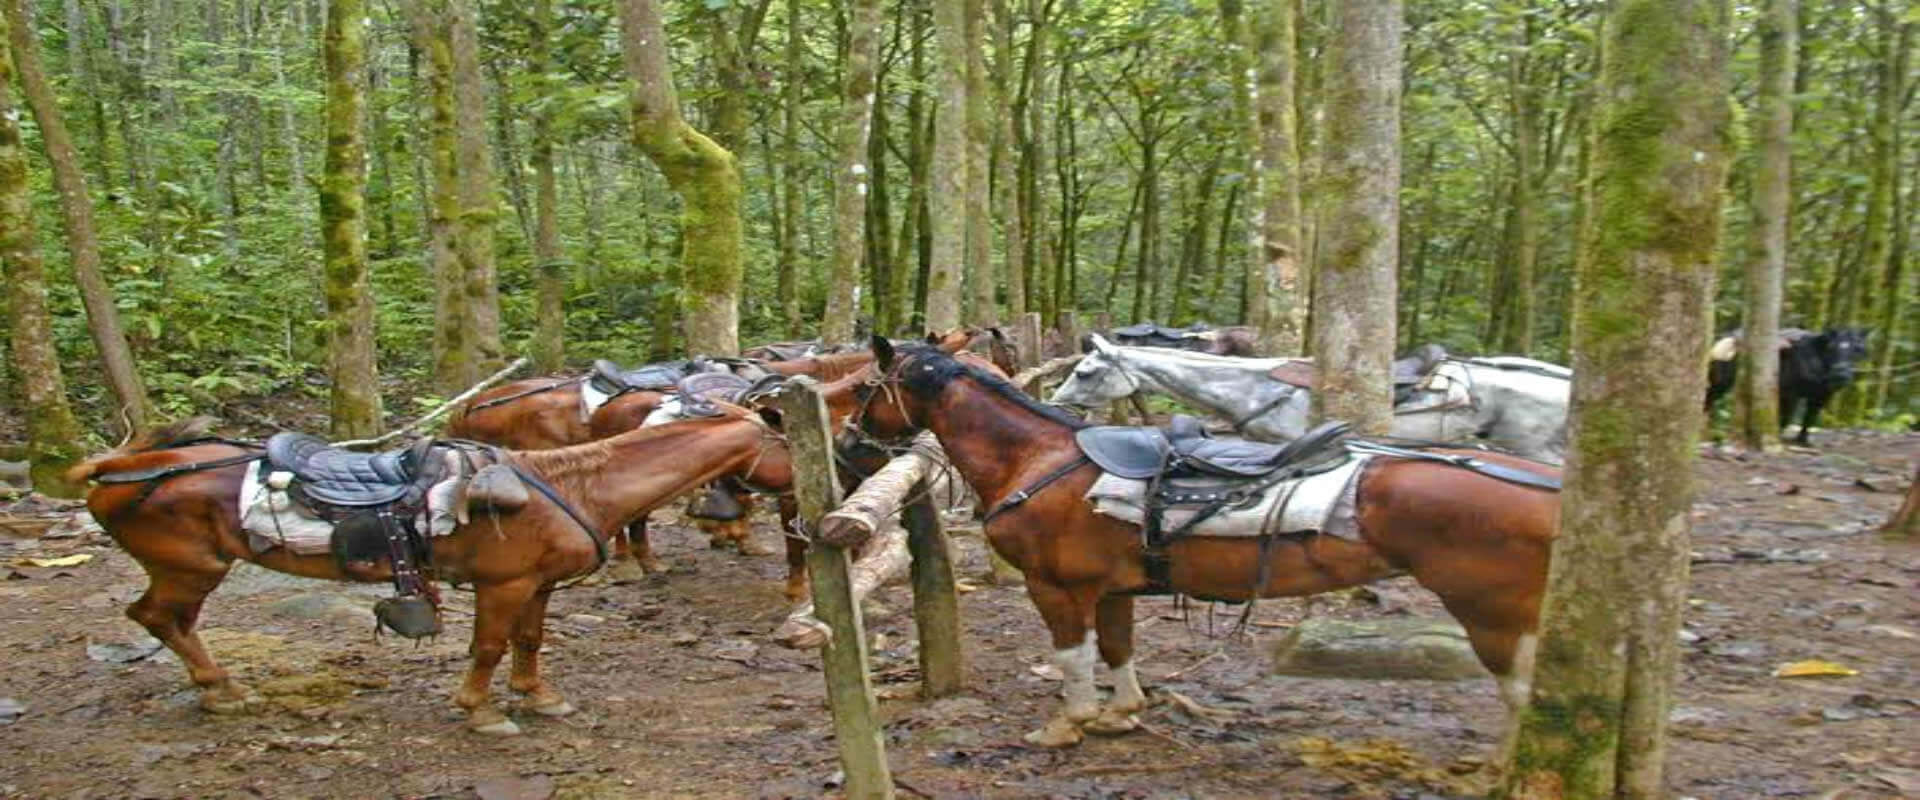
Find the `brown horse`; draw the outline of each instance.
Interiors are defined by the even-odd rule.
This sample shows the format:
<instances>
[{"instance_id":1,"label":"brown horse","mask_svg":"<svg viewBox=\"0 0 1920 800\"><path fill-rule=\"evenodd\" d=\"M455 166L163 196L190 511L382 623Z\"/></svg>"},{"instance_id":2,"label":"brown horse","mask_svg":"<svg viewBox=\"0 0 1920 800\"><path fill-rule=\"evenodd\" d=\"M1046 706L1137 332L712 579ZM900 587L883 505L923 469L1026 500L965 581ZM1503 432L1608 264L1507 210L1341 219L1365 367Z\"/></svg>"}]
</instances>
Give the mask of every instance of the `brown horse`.
<instances>
[{"instance_id":1,"label":"brown horse","mask_svg":"<svg viewBox=\"0 0 1920 800\"><path fill-rule=\"evenodd\" d=\"M1029 594L1052 634L1055 662L1065 676L1065 711L1026 738L1037 745L1066 746L1079 742L1082 732L1119 733L1132 729L1145 700L1132 662L1133 594L1152 589L1232 600L1313 594L1408 573L1437 594L1466 629L1477 655L1501 682L1503 698L1513 709L1527 700L1538 613L1559 506L1558 495L1436 462L1376 456L1359 480L1357 502L1358 541L1319 534L1272 539L1265 551L1257 538L1184 537L1166 546L1170 567L1166 587L1151 587L1139 526L1096 514L1083 497L1101 470L1085 461L1074 435L1084 422L1032 400L1011 385L928 348L893 349L878 342L876 366L886 377L867 383L855 424L875 437L896 438L931 429L986 510L985 534L994 549L1025 573ZM1115 693L1105 710L1099 708L1093 682L1095 648L1114 674ZM1558 470L1522 459L1475 452L1477 458L1557 478Z\"/></svg>"},{"instance_id":2,"label":"brown horse","mask_svg":"<svg viewBox=\"0 0 1920 800\"><path fill-rule=\"evenodd\" d=\"M453 701L469 712L468 728L481 733L510 736L520 729L489 701L492 674L511 643L513 655L509 687L529 697L531 710L550 717L570 714L574 706L540 677L538 660L549 596L559 582L590 573L599 566L599 538L692 488L730 474L756 483L791 481L791 463L783 440L755 413L731 407L720 417L686 421L634 431L607 440L556 450L528 452L498 451L497 456L549 484L566 507L538 494L521 493L516 499L474 489L465 500L472 519L431 540L431 578L473 585L476 608L470 668ZM392 569L386 561L358 570L329 554L299 555L277 546L255 553L239 523L238 496L250 460L139 483L100 483L89 492L88 509L118 544L141 564L151 578L147 590L125 612L178 655L201 690L201 707L213 713L241 713L261 700L214 662L193 630L205 598L221 583L236 558L282 572L322 579L374 581L390 580ZM75 481L111 474L245 458L250 450L227 443L197 443L199 428L189 423L154 431L124 447L93 458L71 471Z\"/></svg>"}]
</instances>

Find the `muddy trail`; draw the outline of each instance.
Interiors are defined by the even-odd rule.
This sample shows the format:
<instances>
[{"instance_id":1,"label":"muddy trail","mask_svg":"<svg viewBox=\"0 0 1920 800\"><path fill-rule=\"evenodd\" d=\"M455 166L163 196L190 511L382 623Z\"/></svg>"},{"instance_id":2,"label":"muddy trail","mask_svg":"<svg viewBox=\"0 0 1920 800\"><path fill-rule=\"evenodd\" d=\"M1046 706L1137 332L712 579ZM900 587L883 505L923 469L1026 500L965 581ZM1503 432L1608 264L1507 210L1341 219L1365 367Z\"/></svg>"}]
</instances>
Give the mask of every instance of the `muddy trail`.
<instances>
[{"instance_id":1,"label":"muddy trail","mask_svg":"<svg viewBox=\"0 0 1920 800\"><path fill-rule=\"evenodd\" d=\"M210 599L200 626L213 655L268 699L255 716L217 717L201 712L179 663L121 614L145 584L138 566L106 540L71 523L0 527L0 798L809 797L836 795L836 765L817 653L781 650L766 638L783 616L779 560L708 549L703 537L668 514L656 516L656 542L675 570L648 582L575 588L552 602L547 674L583 711L558 721L515 711L528 734L504 741L465 734L447 696L464 667L472 597L452 594L446 635L423 645L373 636L369 605L384 589L317 583L242 566ZM1157 700L1138 732L1061 751L1030 749L1019 738L1053 710L1057 686L1042 625L1019 587L991 586L981 539L957 533L970 689L956 698L917 699L910 595L903 586L880 590L868 616L891 763L903 797L1283 797L1446 798L1475 796L1484 788L1504 713L1489 678L1449 682L1288 678L1270 675L1272 645L1308 611L1298 599L1259 603L1247 636L1226 636L1239 608L1141 600L1137 663ZM1819 436L1820 450L1753 458L1712 451L1699 460L1692 592L1672 728L1669 787L1677 798L1920 797L1920 545L1884 542L1871 531L1895 509L1920 448L1920 435L1840 431ZM1322 596L1310 611L1320 617L1444 616L1431 595L1401 580L1370 591ZM1849 676L1776 678L1782 664L1819 659L1858 673ZM774 524L762 520L755 536L777 546Z\"/></svg>"}]
</instances>

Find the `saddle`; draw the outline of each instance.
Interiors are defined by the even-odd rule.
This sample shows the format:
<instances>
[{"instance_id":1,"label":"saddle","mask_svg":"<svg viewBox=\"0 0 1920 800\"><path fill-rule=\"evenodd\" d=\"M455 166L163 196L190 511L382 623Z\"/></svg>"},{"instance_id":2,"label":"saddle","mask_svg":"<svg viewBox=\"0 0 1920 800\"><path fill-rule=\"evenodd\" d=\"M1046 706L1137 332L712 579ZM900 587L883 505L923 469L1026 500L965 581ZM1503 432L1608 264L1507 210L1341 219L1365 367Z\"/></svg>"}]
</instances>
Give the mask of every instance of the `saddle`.
<instances>
[{"instance_id":1,"label":"saddle","mask_svg":"<svg viewBox=\"0 0 1920 800\"><path fill-rule=\"evenodd\" d=\"M1211 438L1196 418L1176 414L1165 429L1148 427L1098 426L1078 430L1075 439L1088 458L1105 471L1128 479L1155 479L1222 478L1255 481L1294 466L1320 460L1350 431L1348 423L1336 421L1324 423L1289 443L1277 444L1244 440Z\"/></svg>"},{"instance_id":2,"label":"saddle","mask_svg":"<svg viewBox=\"0 0 1920 800\"><path fill-rule=\"evenodd\" d=\"M1392 380L1395 387L1418 384L1442 362L1448 358L1448 353L1443 347L1437 344L1430 343L1416 348L1413 352L1404 357L1394 360L1392 364Z\"/></svg>"},{"instance_id":3,"label":"saddle","mask_svg":"<svg viewBox=\"0 0 1920 800\"><path fill-rule=\"evenodd\" d=\"M1188 348L1209 329L1204 323L1198 323L1186 329L1162 326L1152 322L1145 322L1110 330L1112 337L1124 344L1179 348Z\"/></svg>"},{"instance_id":4,"label":"saddle","mask_svg":"<svg viewBox=\"0 0 1920 800\"><path fill-rule=\"evenodd\" d=\"M267 439L264 470L270 475L283 472L290 477L282 488L274 478L268 481L320 519L334 524L329 548L341 564L388 559L397 596L375 605L377 624L411 639L436 634L440 631L432 588L420 571L430 561L430 548L414 522L426 508L428 491L450 475L447 460L436 456L436 450L446 446L427 439L405 449L376 453L363 453L334 447L318 437L298 432L281 432Z\"/></svg>"},{"instance_id":5,"label":"saddle","mask_svg":"<svg viewBox=\"0 0 1920 800\"><path fill-rule=\"evenodd\" d=\"M679 380L696 371L698 365L692 361L678 361L650 364L629 370L624 370L614 363L604 359L596 359L589 380L592 386L603 394L614 396L633 391L671 391Z\"/></svg>"},{"instance_id":6,"label":"saddle","mask_svg":"<svg viewBox=\"0 0 1920 800\"><path fill-rule=\"evenodd\" d=\"M753 380L731 373L696 373L681 379L676 389L676 398L679 402L679 415L686 417L715 417L722 413L715 401L738 405L747 405L757 399L773 392L786 381L786 377L778 374L765 375Z\"/></svg>"}]
</instances>

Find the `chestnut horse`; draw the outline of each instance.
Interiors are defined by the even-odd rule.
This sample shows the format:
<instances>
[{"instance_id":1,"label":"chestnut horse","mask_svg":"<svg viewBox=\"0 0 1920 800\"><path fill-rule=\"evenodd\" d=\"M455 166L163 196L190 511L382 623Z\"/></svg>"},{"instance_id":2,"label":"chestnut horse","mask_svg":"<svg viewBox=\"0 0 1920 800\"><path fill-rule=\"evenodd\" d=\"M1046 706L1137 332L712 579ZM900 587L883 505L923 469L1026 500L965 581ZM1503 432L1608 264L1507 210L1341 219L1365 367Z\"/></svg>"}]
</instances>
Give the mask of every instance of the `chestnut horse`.
<instances>
[{"instance_id":1,"label":"chestnut horse","mask_svg":"<svg viewBox=\"0 0 1920 800\"><path fill-rule=\"evenodd\" d=\"M1101 471L1085 460L1074 433L1086 423L1026 396L1012 385L929 348L909 347L898 351L876 341L878 378L865 384L855 424L871 435L892 440L930 429L985 508L985 536L996 551L1024 572L1030 597L1051 632L1055 662L1065 677L1064 711L1026 738L1037 745L1066 746L1080 742L1082 730L1110 734L1130 731L1145 700L1132 660L1133 594L1150 589L1140 527L1095 513L1084 496ZM1407 573L1437 594L1466 629L1477 656L1501 683L1503 699L1515 710L1527 701L1539 606L1560 505L1558 495L1433 461L1376 456L1359 479L1356 504L1358 541L1315 533L1274 538L1264 547L1257 538L1183 537L1168 544L1169 581L1162 590L1230 600L1309 595ZM1095 649L1114 674L1115 692L1106 708L1099 708L1093 680ZM1515 457L1473 451L1476 458L1557 478L1559 470Z\"/></svg>"},{"instance_id":2,"label":"chestnut horse","mask_svg":"<svg viewBox=\"0 0 1920 800\"><path fill-rule=\"evenodd\" d=\"M430 578L473 585L476 608L469 670L453 701L469 712L467 727L483 734L513 735L520 729L490 702L492 674L511 643L510 689L528 696L534 712L559 717L575 710L562 694L542 680L538 662L548 601L558 582L590 573L600 566L600 538L688 490L726 475L790 486L791 462L783 439L753 412L731 407L720 417L676 422L565 449L529 452L497 451L495 456L548 483L565 506L533 492L512 498L475 490L465 499L472 519L431 540ZM239 523L238 499L245 470L254 468L244 447L198 439L201 426L193 421L150 432L128 445L86 461L70 472L73 479L227 460L228 464L141 483L99 483L88 492L87 507L111 537L148 571L150 586L125 612L180 657L201 693L201 707L213 713L237 713L258 705L261 699L214 662L194 630L203 603L239 558L288 574L335 580L382 581L391 579L391 565L384 561L359 570L329 554L299 555L278 546L255 553Z\"/></svg>"}]
</instances>

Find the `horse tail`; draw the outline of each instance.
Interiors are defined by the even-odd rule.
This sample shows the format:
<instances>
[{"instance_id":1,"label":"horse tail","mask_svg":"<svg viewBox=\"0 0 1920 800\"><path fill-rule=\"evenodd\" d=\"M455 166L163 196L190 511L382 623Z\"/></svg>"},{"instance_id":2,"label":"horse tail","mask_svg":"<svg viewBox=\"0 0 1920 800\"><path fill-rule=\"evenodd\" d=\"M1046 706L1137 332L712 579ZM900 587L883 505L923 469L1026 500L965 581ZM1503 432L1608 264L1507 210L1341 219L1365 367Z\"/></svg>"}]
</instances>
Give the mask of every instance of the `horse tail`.
<instances>
[{"instance_id":1,"label":"horse tail","mask_svg":"<svg viewBox=\"0 0 1920 800\"><path fill-rule=\"evenodd\" d=\"M211 416L197 416L142 432L132 437L120 446L87 459L71 467L66 473L67 480L76 484L85 482L102 471L103 466L114 459L167 447L182 442L204 437L217 421Z\"/></svg>"}]
</instances>

